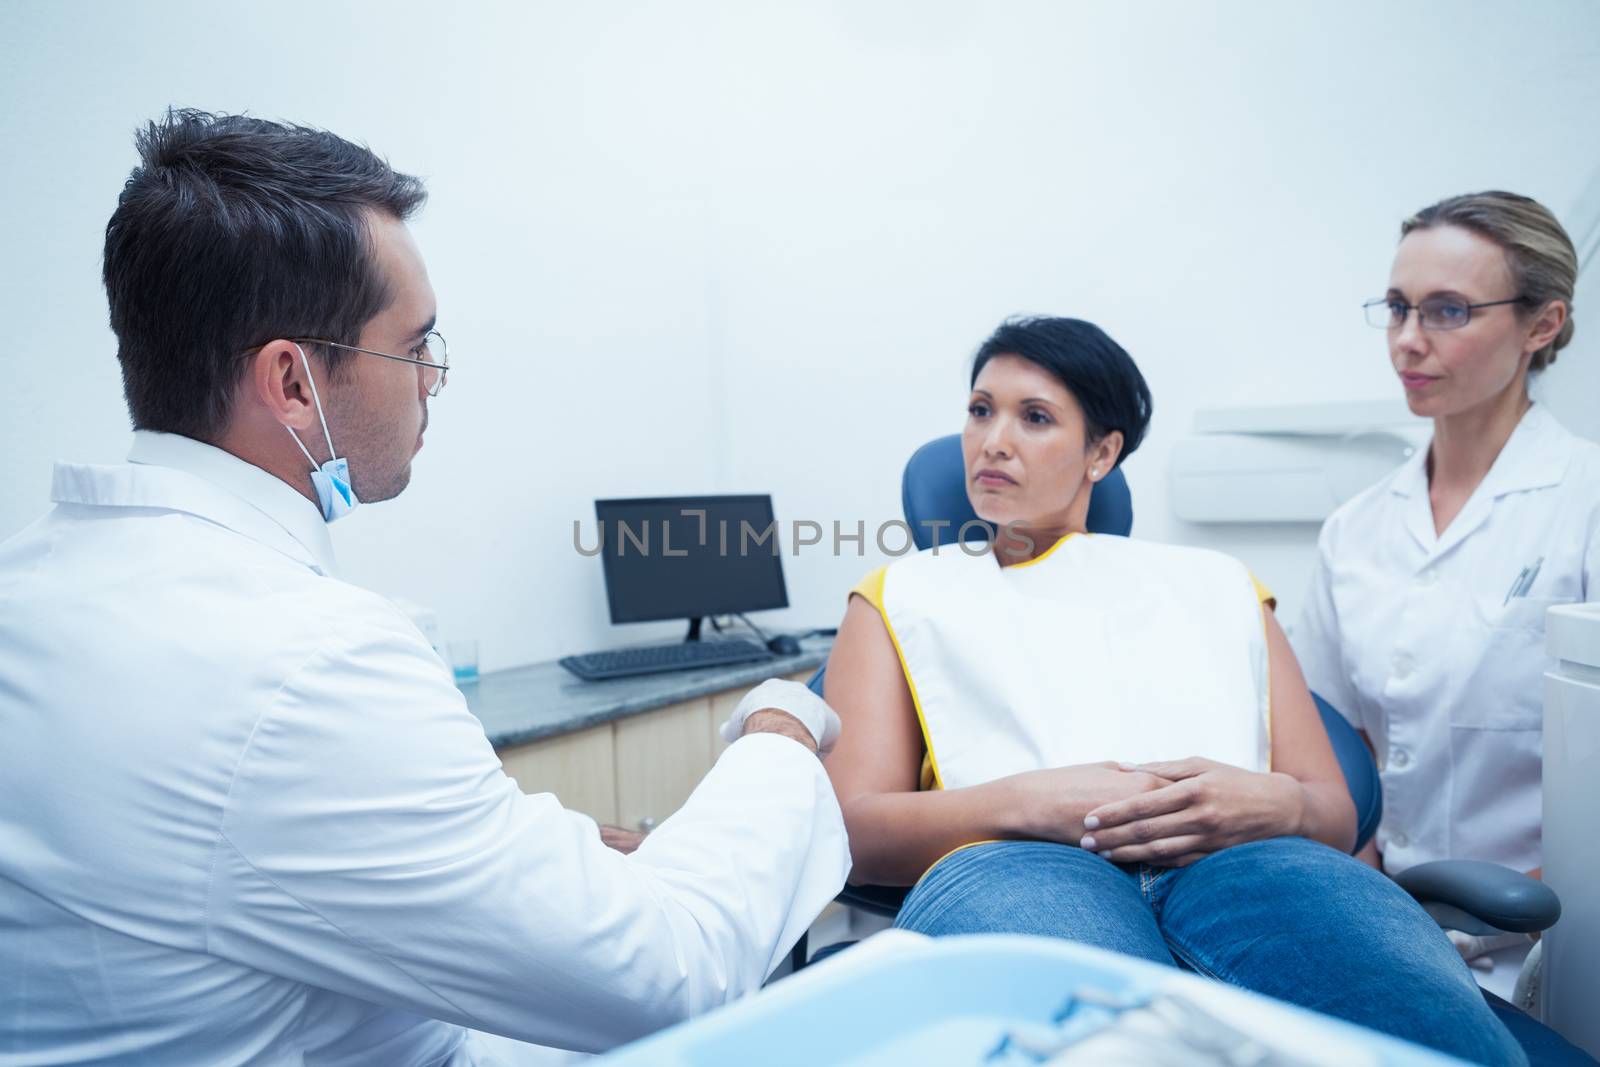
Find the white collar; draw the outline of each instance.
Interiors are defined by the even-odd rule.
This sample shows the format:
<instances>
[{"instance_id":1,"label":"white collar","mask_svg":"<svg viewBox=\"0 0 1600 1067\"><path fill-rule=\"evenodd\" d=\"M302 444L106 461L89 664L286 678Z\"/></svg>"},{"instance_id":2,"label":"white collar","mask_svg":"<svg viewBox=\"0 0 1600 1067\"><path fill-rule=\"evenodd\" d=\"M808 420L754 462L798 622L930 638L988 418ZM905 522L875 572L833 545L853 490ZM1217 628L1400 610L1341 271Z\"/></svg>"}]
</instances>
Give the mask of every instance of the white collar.
<instances>
[{"instance_id":1,"label":"white collar","mask_svg":"<svg viewBox=\"0 0 1600 1067\"><path fill-rule=\"evenodd\" d=\"M127 466L56 465L52 497L55 502L92 505L161 507L193 514L260 541L327 575L337 576L337 563L327 526L315 504L278 477L217 447L180 435L136 430Z\"/></svg>"},{"instance_id":2,"label":"white collar","mask_svg":"<svg viewBox=\"0 0 1600 1067\"><path fill-rule=\"evenodd\" d=\"M1432 444L1419 449L1397 472L1390 485L1391 492L1409 500L1404 507L1404 526L1425 553L1424 566L1455 547L1483 525L1500 497L1515 492L1544 488L1561 483L1572 458L1576 439L1543 406L1536 403L1526 411L1489 471L1442 534L1436 533L1429 491L1426 463Z\"/></svg>"},{"instance_id":3,"label":"white collar","mask_svg":"<svg viewBox=\"0 0 1600 1067\"><path fill-rule=\"evenodd\" d=\"M1521 418L1474 495L1482 494L1492 499L1516 491L1541 488L1561 483L1571 459L1573 435L1540 403L1534 402ZM1397 496L1408 497L1419 493L1426 496L1428 490L1427 465L1432 443L1431 438L1427 445L1420 447L1397 471L1389 487Z\"/></svg>"}]
</instances>

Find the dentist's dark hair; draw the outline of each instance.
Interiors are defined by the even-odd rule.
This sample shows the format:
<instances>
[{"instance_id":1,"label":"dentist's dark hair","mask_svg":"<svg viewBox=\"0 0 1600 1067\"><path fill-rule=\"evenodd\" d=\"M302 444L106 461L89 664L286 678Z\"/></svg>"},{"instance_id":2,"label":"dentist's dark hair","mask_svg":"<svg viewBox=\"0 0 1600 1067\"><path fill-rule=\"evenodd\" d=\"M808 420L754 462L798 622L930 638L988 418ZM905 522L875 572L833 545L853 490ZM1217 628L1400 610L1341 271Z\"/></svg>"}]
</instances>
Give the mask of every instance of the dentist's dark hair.
<instances>
[{"instance_id":1,"label":"dentist's dark hair","mask_svg":"<svg viewBox=\"0 0 1600 1067\"><path fill-rule=\"evenodd\" d=\"M1014 317L1001 324L975 353L971 378L973 386L984 366L995 356L1016 355L1052 373L1075 398L1084 416L1090 446L1114 430L1122 432L1123 444L1116 463L1117 467L1138 448L1146 433L1152 412L1152 396L1143 376L1128 353L1097 326L1079 318L1041 317Z\"/></svg>"},{"instance_id":2,"label":"dentist's dark hair","mask_svg":"<svg viewBox=\"0 0 1600 1067\"><path fill-rule=\"evenodd\" d=\"M397 172L370 150L321 130L242 116L173 109L135 135L140 164L131 171L107 226L102 271L132 425L212 441L227 428L233 396L252 349L273 339L313 337L348 344L356 344L364 324L386 307L392 295L373 259L368 219L376 211L404 221L421 206L427 195L420 180ZM336 376L348 354L323 347L328 373Z\"/></svg>"}]
</instances>

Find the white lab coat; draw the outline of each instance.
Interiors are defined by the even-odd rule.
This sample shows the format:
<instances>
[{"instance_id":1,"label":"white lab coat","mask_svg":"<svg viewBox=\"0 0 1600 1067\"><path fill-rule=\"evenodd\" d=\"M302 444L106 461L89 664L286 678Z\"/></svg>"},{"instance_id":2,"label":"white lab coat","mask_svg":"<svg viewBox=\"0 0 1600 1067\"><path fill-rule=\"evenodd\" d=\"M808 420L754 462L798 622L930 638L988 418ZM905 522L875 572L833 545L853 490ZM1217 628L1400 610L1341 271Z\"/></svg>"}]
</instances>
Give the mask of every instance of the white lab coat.
<instances>
[{"instance_id":1,"label":"white lab coat","mask_svg":"<svg viewBox=\"0 0 1600 1067\"><path fill-rule=\"evenodd\" d=\"M525 795L507 775L442 663L407 618L387 600L336 579L329 535L314 505L278 479L217 449L179 437L139 433L129 465L56 468L53 511L0 547L0 1065L92 1062L458 1065L474 1061L464 1026L571 1049L603 1049L706 1010L757 987L845 880L849 859L841 812L818 759L791 739L758 734L731 745L685 806L629 857L601 845L594 822L545 794Z\"/></svg>"},{"instance_id":2,"label":"white lab coat","mask_svg":"<svg viewBox=\"0 0 1600 1067\"><path fill-rule=\"evenodd\" d=\"M1552 665L1544 649L1544 613L1553 605L1600 598L1600 446L1571 434L1539 403L1524 415L1482 483L1441 536L1435 534L1423 447L1396 471L1342 506L1323 526L1311 589L1290 638L1310 686L1369 736L1378 755L1385 811L1377 837L1387 871L1397 872L1418 863L1445 858L1479 859L1526 870L1540 866L1543 673ZM1521 595L1507 596L1537 566Z\"/></svg>"}]
</instances>

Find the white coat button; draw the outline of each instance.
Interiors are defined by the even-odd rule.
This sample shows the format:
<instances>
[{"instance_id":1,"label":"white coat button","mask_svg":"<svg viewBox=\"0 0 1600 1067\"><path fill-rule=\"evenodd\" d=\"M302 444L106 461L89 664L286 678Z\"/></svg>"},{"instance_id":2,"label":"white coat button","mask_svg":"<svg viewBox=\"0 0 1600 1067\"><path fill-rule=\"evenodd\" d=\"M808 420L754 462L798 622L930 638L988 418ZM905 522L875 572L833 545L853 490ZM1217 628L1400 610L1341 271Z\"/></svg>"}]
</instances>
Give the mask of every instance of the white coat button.
<instances>
[{"instance_id":1,"label":"white coat button","mask_svg":"<svg viewBox=\"0 0 1600 1067\"><path fill-rule=\"evenodd\" d=\"M1408 837L1403 833L1396 833L1391 837L1391 842L1394 847L1403 848L1407 847L1409 843Z\"/></svg>"},{"instance_id":2,"label":"white coat button","mask_svg":"<svg viewBox=\"0 0 1600 1067\"><path fill-rule=\"evenodd\" d=\"M1392 752L1390 761L1391 765L1397 768L1405 768L1409 763L1409 755L1406 749L1400 748L1394 748Z\"/></svg>"},{"instance_id":3,"label":"white coat button","mask_svg":"<svg viewBox=\"0 0 1600 1067\"><path fill-rule=\"evenodd\" d=\"M1392 662L1393 675L1397 678L1402 679L1410 675L1415 665L1413 657L1404 652L1397 652L1394 656Z\"/></svg>"}]
</instances>

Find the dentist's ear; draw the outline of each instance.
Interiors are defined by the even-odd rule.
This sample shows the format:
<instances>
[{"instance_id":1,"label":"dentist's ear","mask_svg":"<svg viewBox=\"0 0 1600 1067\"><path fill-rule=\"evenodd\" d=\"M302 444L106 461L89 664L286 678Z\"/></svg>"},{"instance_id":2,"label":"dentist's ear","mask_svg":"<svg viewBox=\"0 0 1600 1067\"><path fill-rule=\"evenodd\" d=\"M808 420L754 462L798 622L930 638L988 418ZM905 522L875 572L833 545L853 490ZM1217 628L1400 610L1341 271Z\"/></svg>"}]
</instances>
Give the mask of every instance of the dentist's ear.
<instances>
[{"instance_id":1,"label":"dentist's ear","mask_svg":"<svg viewBox=\"0 0 1600 1067\"><path fill-rule=\"evenodd\" d=\"M1560 300L1554 300L1545 305L1533 319L1530 325L1528 337L1524 344L1525 353L1536 353L1554 342L1560 333L1570 314L1570 310L1565 302Z\"/></svg>"},{"instance_id":2,"label":"dentist's ear","mask_svg":"<svg viewBox=\"0 0 1600 1067\"><path fill-rule=\"evenodd\" d=\"M317 419L301 346L291 340L277 339L262 346L251 359L248 373L255 399L265 407L274 421L294 430L309 430L316 424Z\"/></svg>"}]
</instances>

